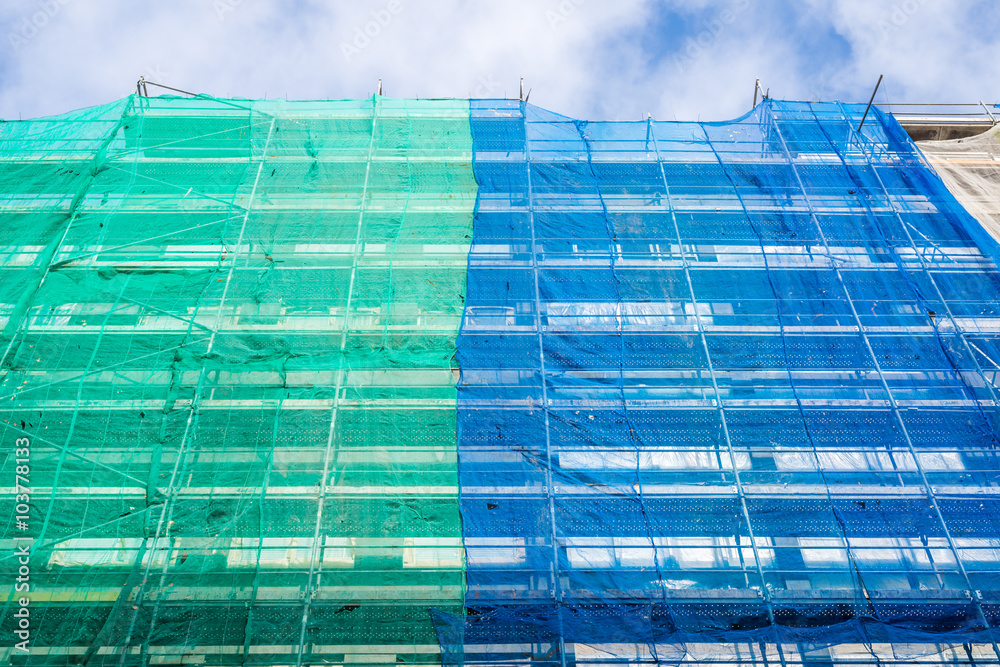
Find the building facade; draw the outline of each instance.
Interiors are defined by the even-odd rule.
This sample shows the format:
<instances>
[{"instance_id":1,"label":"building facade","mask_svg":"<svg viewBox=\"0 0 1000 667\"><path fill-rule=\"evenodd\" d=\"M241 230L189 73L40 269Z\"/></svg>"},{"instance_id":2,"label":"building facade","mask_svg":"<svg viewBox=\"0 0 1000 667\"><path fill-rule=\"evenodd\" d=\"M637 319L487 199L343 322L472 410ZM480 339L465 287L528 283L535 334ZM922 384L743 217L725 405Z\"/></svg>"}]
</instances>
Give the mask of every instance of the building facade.
<instances>
[{"instance_id":1,"label":"building facade","mask_svg":"<svg viewBox=\"0 0 1000 667\"><path fill-rule=\"evenodd\" d=\"M30 545L29 653L17 648L20 596L11 585L2 622L12 664L668 664L683 665L1000 664L1000 486L997 411L1000 303L997 244L955 200L895 120L874 109L859 132L864 106L766 101L742 118L725 123L584 122L508 100L290 102L135 97L59 117L0 124L0 388L6 508L4 571L17 578L19 546Z\"/></svg>"}]
</instances>

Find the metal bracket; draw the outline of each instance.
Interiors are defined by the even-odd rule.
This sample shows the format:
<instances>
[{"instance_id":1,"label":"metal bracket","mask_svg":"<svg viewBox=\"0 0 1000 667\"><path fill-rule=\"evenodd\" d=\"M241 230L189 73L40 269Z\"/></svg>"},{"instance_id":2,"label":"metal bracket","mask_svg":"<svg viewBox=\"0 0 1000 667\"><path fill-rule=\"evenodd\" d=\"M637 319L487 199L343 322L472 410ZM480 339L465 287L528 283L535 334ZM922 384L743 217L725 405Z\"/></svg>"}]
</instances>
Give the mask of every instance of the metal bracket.
<instances>
[{"instance_id":1,"label":"metal bracket","mask_svg":"<svg viewBox=\"0 0 1000 667\"><path fill-rule=\"evenodd\" d=\"M998 122L996 117L991 112L988 106L983 102L985 101L980 100L979 104L983 107L986 113L990 118L993 125L995 126Z\"/></svg>"}]
</instances>

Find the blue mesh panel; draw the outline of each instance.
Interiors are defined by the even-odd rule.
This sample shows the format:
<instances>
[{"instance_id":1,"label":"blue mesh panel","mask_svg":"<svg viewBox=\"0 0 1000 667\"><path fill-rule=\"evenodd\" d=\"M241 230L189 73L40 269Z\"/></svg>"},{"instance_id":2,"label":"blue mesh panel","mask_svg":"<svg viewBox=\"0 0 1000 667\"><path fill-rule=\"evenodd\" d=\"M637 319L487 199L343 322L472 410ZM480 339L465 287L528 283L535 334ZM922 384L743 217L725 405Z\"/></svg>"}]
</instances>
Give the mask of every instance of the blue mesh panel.
<instances>
[{"instance_id":1,"label":"blue mesh panel","mask_svg":"<svg viewBox=\"0 0 1000 667\"><path fill-rule=\"evenodd\" d=\"M573 120L516 102L471 103L478 195L464 324L458 342L459 475L468 582L465 616L436 615L445 663L836 664L839 649L865 664L901 664L934 656L942 664L996 664L1000 599L1000 488L996 411L1000 293L996 246L948 193L895 122L874 109L859 135L860 106L767 101L743 119L727 123L591 123Z\"/></svg>"}]
</instances>

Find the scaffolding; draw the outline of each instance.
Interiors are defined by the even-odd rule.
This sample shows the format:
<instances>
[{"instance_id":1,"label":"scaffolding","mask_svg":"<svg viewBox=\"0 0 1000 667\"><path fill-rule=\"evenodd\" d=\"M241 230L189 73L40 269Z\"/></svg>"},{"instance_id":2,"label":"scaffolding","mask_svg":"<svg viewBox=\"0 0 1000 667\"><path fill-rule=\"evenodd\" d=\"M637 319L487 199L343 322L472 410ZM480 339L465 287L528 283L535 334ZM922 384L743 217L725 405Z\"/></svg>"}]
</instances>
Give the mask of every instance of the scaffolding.
<instances>
[{"instance_id":1,"label":"scaffolding","mask_svg":"<svg viewBox=\"0 0 1000 667\"><path fill-rule=\"evenodd\" d=\"M742 118L723 123L589 122L566 118L518 100L284 102L137 96L53 118L0 123L0 421L3 576L14 581L20 539L31 538L30 654L0 643L0 657L18 665L292 664L599 665L1000 665L1000 487L997 410L1000 315L1000 247L956 201L894 118L864 105L764 101ZM24 530L13 519L18 513L16 441L30 439L30 501ZM11 586L0 614L0 633L13 638L18 595Z\"/></svg>"},{"instance_id":2,"label":"scaffolding","mask_svg":"<svg viewBox=\"0 0 1000 667\"><path fill-rule=\"evenodd\" d=\"M111 105L48 119L0 125L2 364L4 487L15 478L14 440L27 435L31 443L32 631L30 659L0 642L14 664L177 664L183 662L299 664L333 661L441 663L427 606L457 611L464 591L456 466L454 344L461 320L475 194L467 102L418 102L382 98L324 104L132 97ZM16 525L4 523L4 576L16 571ZM4 640L11 635L16 593L5 589ZM13 515L14 496L5 489L4 506Z\"/></svg>"},{"instance_id":3,"label":"scaffolding","mask_svg":"<svg viewBox=\"0 0 1000 667\"><path fill-rule=\"evenodd\" d=\"M995 664L1000 507L997 503L996 373L997 291L996 245L955 202L893 119L874 111L858 133L865 106L766 101L743 118L727 123L585 123L521 104L472 103L479 192L465 322L459 340L459 472L470 611L462 618L438 618L449 664L531 663L808 664Z\"/></svg>"}]
</instances>

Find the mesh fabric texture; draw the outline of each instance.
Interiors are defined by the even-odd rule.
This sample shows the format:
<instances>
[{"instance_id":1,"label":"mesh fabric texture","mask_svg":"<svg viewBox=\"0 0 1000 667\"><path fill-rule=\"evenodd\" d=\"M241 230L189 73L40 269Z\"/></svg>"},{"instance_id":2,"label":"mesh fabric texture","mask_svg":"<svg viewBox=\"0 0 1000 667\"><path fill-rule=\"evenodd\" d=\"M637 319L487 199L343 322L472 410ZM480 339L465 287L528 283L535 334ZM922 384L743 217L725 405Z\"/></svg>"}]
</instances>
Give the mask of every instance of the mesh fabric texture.
<instances>
[{"instance_id":1,"label":"mesh fabric texture","mask_svg":"<svg viewBox=\"0 0 1000 667\"><path fill-rule=\"evenodd\" d=\"M724 123L599 123L574 120L514 101L445 101L290 102L136 97L62 116L0 125L0 420L6 479L15 476L15 438L31 437L32 636L30 656L2 653L17 664L538 664L645 663L688 665L996 664L1000 585L996 372L1000 368L997 245L957 203L893 119L874 111L858 135L862 106L767 101L743 118ZM2 576L14 577L15 495L5 486ZM10 638L16 595L9 593L0 624Z\"/></svg>"},{"instance_id":2,"label":"mesh fabric texture","mask_svg":"<svg viewBox=\"0 0 1000 667\"><path fill-rule=\"evenodd\" d=\"M31 437L32 636L30 657L7 651L12 660L38 664L260 663L370 662L440 663L429 607L459 610L464 588L456 467L454 340L461 320L474 196L468 102L373 100L303 103L134 97L103 107L55 118L0 124L2 379L0 387L5 480L14 481L13 439ZM12 636L14 593L3 610L4 639ZM18 569L13 545L3 553L5 577ZM6 543L23 534L10 520L2 525ZM8 518L14 514L13 494L2 497Z\"/></svg>"},{"instance_id":3,"label":"mesh fabric texture","mask_svg":"<svg viewBox=\"0 0 1000 667\"><path fill-rule=\"evenodd\" d=\"M997 600L1000 588L996 395L998 300L997 248L936 178L896 122L878 112L856 133L864 107L767 101L742 119L727 123L583 122L521 104L472 103L479 192L466 314L459 340L459 469L468 583L465 617L438 619L446 659L454 664L611 662L832 664L842 660L884 665L912 659L996 663Z\"/></svg>"}]
</instances>

